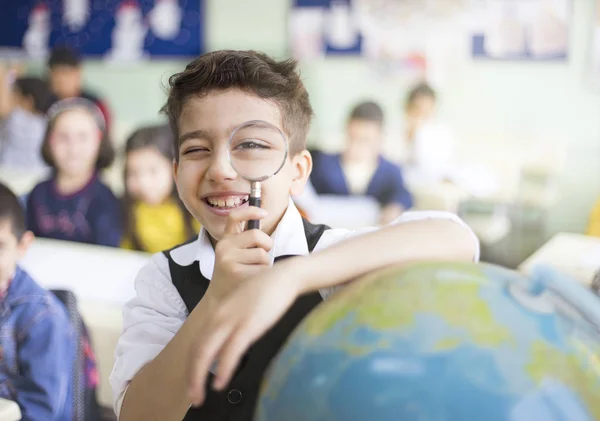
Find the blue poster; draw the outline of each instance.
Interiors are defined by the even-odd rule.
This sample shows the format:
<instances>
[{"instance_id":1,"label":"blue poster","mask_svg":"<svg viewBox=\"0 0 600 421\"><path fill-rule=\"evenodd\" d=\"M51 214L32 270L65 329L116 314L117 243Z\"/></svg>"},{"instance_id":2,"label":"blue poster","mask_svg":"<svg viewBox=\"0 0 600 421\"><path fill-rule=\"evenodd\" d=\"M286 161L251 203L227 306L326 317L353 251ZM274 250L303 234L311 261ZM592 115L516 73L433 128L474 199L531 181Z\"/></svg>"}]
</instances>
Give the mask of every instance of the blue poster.
<instances>
[{"instance_id":1,"label":"blue poster","mask_svg":"<svg viewBox=\"0 0 600 421\"><path fill-rule=\"evenodd\" d=\"M204 50L204 17L203 0L0 0L0 50L22 51L31 58L45 58L53 45L68 45L79 51L83 56L116 61L131 61L148 58L165 58L199 56Z\"/></svg>"},{"instance_id":2,"label":"blue poster","mask_svg":"<svg viewBox=\"0 0 600 421\"><path fill-rule=\"evenodd\" d=\"M292 42L292 54L298 58L313 58L318 56L337 55L361 55L363 51L363 38L353 10L351 0L295 0L291 13L290 29Z\"/></svg>"}]
</instances>

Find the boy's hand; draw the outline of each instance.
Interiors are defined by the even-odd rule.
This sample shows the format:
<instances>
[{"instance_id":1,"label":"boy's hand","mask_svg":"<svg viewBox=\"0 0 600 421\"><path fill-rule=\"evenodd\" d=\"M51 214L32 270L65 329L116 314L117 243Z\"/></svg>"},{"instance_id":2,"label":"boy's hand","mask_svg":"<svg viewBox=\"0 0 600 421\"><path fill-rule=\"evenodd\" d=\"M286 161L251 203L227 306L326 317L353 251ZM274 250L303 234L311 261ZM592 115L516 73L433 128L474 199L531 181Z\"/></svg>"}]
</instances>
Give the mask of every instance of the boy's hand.
<instances>
[{"instance_id":1,"label":"boy's hand","mask_svg":"<svg viewBox=\"0 0 600 421\"><path fill-rule=\"evenodd\" d=\"M215 268L209 289L211 296L220 300L227 295L244 280L270 266L271 260L269 253L273 245L273 239L261 230L255 229L247 231L243 231L246 222L250 220L261 220L268 214L265 210L257 207L245 207L243 208L235 209L228 215L223 238L218 242L215 248Z\"/></svg>"},{"instance_id":2,"label":"boy's hand","mask_svg":"<svg viewBox=\"0 0 600 421\"><path fill-rule=\"evenodd\" d=\"M290 270L289 264L294 260L290 260L276 264L270 269L247 279L220 302L217 309L199 322L199 328L195 331L196 345L191 348L190 361L189 396L193 405L201 405L205 397L205 387L208 374L213 362L217 362L218 366L214 383L211 386L218 390L222 389L228 384L239 361L250 345L274 325L291 305L300 293L300 282L301 276L298 270Z\"/></svg>"}]
</instances>

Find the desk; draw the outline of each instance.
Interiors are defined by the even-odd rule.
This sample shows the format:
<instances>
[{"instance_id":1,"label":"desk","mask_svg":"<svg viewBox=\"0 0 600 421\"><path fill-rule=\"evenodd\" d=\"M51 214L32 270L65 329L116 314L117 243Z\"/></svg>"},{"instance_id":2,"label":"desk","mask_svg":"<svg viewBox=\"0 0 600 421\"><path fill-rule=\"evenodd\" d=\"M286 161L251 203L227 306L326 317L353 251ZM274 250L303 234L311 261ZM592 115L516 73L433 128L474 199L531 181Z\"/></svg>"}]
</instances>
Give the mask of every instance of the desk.
<instances>
[{"instance_id":1,"label":"desk","mask_svg":"<svg viewBox=\"0 0 600 421\"><path fill-rule=\"evenodd\" d=\"M590 284L594 274L600 267L600 238L592 237L580 234L564 233L560 233L555 236L521 264L518 269L522 272L526 274L537 264L543 264L551 267L576 279L586 286Z\"/></svg>"},{"instance_id":2,"label":"desk","mask_svg":"<svg viewBox=\"0 0 600 421\"><path fill-rule=\"evenodd\" d=\"M139 271L150 260L150 254L108 247L39 238L35 240L20 264L42 287L49 289L69 289L75 293L78 299L121 306L135 296L134 281Z\"/></svg>"},{"instance_id":3,"label":"desk","mask_svg":"<svg viewBox=\"0 0 600 421\"><path fill-rule=\"evenodd\" d=\"M0 398L0 421L19 421L21 418L21 414L19 406L15 402L8 400Z\"/></svg>"}]
</instances>

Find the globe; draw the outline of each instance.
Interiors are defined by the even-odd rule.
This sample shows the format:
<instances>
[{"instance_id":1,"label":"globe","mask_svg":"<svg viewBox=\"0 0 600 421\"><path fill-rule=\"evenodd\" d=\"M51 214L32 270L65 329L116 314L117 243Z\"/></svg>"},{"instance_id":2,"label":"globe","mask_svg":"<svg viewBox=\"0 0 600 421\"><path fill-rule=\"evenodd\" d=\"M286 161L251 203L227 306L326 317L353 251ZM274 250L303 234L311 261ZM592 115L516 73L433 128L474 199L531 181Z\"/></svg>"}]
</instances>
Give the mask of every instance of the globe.
<instances>
[{"instance_id":1,"label":"globe","mask_svg":"<svg viewBox=\"0 0 600 421\"><path fill-rule=\"evenodd\" d=\"M542 267L528 278L513 271L488 264L424 263L376 273L343 288L305 318L273 361L264 379L254 419L260 421L584 421L600 420L600 299L578 283Z\"/></svg>"}]
</instances>

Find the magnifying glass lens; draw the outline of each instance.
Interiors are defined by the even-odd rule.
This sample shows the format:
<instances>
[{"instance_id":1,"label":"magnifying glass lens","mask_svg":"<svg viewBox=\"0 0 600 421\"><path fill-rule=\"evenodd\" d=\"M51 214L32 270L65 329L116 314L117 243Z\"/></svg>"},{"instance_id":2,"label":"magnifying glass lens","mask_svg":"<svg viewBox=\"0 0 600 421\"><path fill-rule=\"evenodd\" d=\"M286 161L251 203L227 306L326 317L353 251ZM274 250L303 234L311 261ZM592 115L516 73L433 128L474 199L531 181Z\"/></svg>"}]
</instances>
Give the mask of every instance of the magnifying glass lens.
<instances>
[{"instance_id":1,"label":"magnifying glass lens","mask_svg":"<svg viewBox=\"0 0 600 421\"><path fill-rule=\"evenodd\" d=\"M266 122L258 121L252 121L240 126L232 133L229 145L229 154L232 167L234 168L238 175L250 181L262 181L272 176L278 172L284 164L287 156L287 143L281 131L276 127Z\"/></svg>"},{"instance_id":2,"label":"magnifying glass lens","mask_svg":"<svg viewBox=\"0 0 600 421\"><path fill-rule=\"evenodd\" d=\"M251 182L251 190L248 205L260 207L262 202L261 182L278 173L284 165L287 157L287 141L281 130L277 127L265 121L256 120L247 122L237 127L232 133L229 140L229 157L231 165L239 176ZM256 220L251 220L246 224L246 229L259 229L260 223Z\"/></svg>"}]
</instances>

